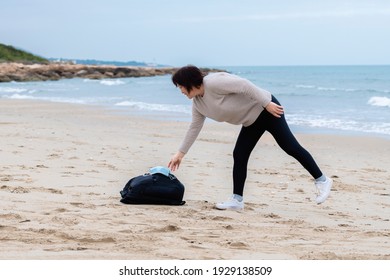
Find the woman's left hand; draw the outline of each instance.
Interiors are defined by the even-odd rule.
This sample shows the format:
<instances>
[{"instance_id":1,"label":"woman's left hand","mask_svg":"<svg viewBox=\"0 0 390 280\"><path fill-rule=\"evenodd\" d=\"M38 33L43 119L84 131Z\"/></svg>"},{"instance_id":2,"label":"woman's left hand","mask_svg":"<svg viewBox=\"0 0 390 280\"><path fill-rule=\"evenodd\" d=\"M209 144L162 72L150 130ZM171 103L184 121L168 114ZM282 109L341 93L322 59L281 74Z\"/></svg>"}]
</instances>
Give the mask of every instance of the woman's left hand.
<instances>
[{"instance_id":1,"label":"woman's left hand","mask_svg":"<svg viewBox=\"0 0 390 280\"><path fill-rule=\"evenodd\" d=\"M283 107L271 101L265 108L269 113L278 118L279 118L284 114L284 110Z\"/></svg>"}]
</instances>

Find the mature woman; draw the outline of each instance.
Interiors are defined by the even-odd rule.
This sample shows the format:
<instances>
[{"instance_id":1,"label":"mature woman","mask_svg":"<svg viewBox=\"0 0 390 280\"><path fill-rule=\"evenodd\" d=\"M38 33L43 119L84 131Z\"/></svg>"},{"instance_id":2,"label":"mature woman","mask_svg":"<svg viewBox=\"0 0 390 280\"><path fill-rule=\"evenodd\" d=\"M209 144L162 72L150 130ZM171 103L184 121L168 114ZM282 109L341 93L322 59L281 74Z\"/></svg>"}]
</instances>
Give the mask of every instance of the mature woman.
<instances>
[{"instance_id":1,"label":"mature woman","mask_svg":"<svg viewBox=\"0 0 390 280\"><path fill-rule=\"evenodd\" d=\"M205 76L197 67L191 65L183 67L176 71L172 77L173 82L181 91L185 95L192 100L192 122L178 151L171 159L168 166L172 171L178 169L183 158L195 141L203 126L206 117L222 122L226 122L237 125L242 125L233 153L234 164L233 169L233 194L228 201L216 204L216 208L221 210L228 209L240 210L244 208L243 195L244 186L247 174L247 166L250 155L258 141L265 131L270 132L280 147L288 154L295 158L311 175L315 180L317 192L316 202L319 204L324 202L329 195L333 181L324 175L317 165L310 153L301 146L291 132L285 119L283 108L275 97L269 92L256 86L249 81L238 76L223 72L212 73Z\"/></svg>"}]
</instances>

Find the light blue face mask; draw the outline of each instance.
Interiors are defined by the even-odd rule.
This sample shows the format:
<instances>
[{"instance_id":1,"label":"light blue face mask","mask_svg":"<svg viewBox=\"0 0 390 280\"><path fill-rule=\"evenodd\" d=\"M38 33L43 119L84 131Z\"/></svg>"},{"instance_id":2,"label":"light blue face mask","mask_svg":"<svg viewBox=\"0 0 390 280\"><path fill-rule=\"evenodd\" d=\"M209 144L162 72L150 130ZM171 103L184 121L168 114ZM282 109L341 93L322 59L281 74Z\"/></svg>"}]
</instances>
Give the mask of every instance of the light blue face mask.
<instances>
[{"instance_id":1,"label":"light blue face mask","mask_svg":"<svg viewBox=\"0 0 390 280\"><path fill-rule=\"evenodd\" d=\"M169 177L170 173L170 169L169 169L166 167L161 166L157 166L155 167L149 169L151 170L149 170L151 174L155 174L157 173L162 174L168 177Z\"/></svg>"}]
</instances>

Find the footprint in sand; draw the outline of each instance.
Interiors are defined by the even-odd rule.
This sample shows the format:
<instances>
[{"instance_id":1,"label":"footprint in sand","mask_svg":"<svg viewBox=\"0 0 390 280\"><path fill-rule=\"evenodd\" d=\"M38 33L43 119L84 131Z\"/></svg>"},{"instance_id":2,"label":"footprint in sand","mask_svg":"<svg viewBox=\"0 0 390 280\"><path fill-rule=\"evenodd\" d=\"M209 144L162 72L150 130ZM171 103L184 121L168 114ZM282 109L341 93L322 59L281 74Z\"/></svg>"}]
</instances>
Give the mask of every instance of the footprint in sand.
<instances>
[{"instance_id":1,"label":"footprint in sand","mask_svg":"<svg viewBox=\"0 0 390 280\"><path fill-rule=\"evenodd\" d=\"M10 175L5 175L1 177L0 180L0 181L5 182L12 181L13 179L14 178Z\"/></svg>"},{"instance_id":2,"label":"footprint in sand","mask_svg":"<svg viewBox=\"0 0 390 280\"><path fill-rule=\"evenodd\" d=\"M364 234L370 237L390 237L390 231L367 231L369 232L365 232Z\"/></svg>"},{"instance_id":3,"label":"footprint in sand","mask_svg":"<svg viewBox=\"0 0 390 280\"><path fill-rule=\"evenodd\" d=\"M265 214L264 217L267 218L275 219L279 219L282 217L278 215L273 213L268 213L270 214Z\"/></svg>"},{"instance_id":4,"label":"footprint in sand","mask_svg":"<svg viewBox=\"0 0 390 280\"><path fill-rule=\"evenodd\" d=\"M75 218L69 218L54 216L51 220L52 222L69 226L74 225L75 225L79 224L79 220Z\"/></svg>"},{"instance_id":5,"label":"footprint in sand","mask_svg":"<svg viewBox=\"0 0 390 280\"><path fill-rule=\"evenodd\" d=\"M56 159L61 158L62 155L60 154L59 154L54 153L50 154L46 157L49 159Z\"/></svg>"},{"instance_id":6,"label":"footprint in sand","mask_svg":"<svg viewBox=\"0 0 390 280\"><path fill-rule=\"evenodd\" d=\"M180 230L180 227L179 227L175 225L168 225L166 226L165 226L161 228L153 230L150 231L152 232L172 232Z\"/></svg>"},{"instance_id":7,"label":"footprint in sand","mask_svg":"<svg viewBox=\"0 0 390 280\"><path fill-rule=\"evenodd\" d=\"M88 204L79 202L70 202L69 204L76 207L80 208L95 209L96 207L96 206L92 204Z\"/></svg>"},{"instance_id":8,"label":"footprint in sand","mask_svg":"<svg viewBox=\"0 0 390 280\"><path fill-rule=\"evenodd\" d=\"M233 248L238 249L247 249L249 247L246 243L239 241L237 242L228 242L228 245Z\"/></svg>"},{"instance_id":9,"label":"footprint in sand","mask_svg":"<svg viewBox=\"0 0 390 280\"><path fill-rule=\"evenodd\" d=\"M338 224L339 227L350 227L352 226L347 224L341 223L343 224Z\"/></svg>"},{"instance_id":10,"label":"footprint in sand","mask_svg":"<svg viewBox=\"0 0 390 280\"><path fill-rule=\"evenodd\" d=\"M53 211L60 213L68 212L68 210L64 208L58 208Z\"/></svg>"},{"instance_id":11,"label":"footprint in sand","mask_svg":"<svg viewBox=\"0 0 390 280\"><path fill-rule=\"evenodd\" d=\"M233 220L233 218L221 216L215 216L210 218L212 219L210 220L217 221L222 221Z\"/></svg>"},{"instance_id":12,"label":"footprint in sand","mask_svg":"<svg viewBox=\"0 0 390 280\"><path fill-rule=\"evenodd\" d=\"M62 233L64 234L57 235L61 238L70 241L74 241L82 243L115 243L116 241L115 239L111 237L93 238L80 238L76 237L66 234Z\"/></svg>"},{"instance_id":13,"label":"footprint in sand","mask_svg":"<svg viewBox=\"0 0 390 280\"><path fill-rule=\"evenodd\" d=\"M13 187L5 185L3 185L2 187L1 185L1 190L6 190L12 193L29 193L30 191L29 189L21 187Z\"/></svg>"},{"instance_id":14,"label":"footprint in sand","mask_svg":"<svg viewBox=\"0 0 390 280\"><path fill-rule=\"evenodd\" d=\"M313 229L315 230L313 231L320 232L325 232L329 230L329 228L325 226L321 226Z\"/></svg>"},{"instance_id":15,"label":"footprint in sand","mask_svg":"<svg viewBox=\"0 0 390 280\"><path fill-rule=\"evenodd\" d=\"M9 213L7 214L0 214L0 220L5 219L18 220L22 220L22 217L18 214L13 213Z\"/></svg>"}]
</instances>

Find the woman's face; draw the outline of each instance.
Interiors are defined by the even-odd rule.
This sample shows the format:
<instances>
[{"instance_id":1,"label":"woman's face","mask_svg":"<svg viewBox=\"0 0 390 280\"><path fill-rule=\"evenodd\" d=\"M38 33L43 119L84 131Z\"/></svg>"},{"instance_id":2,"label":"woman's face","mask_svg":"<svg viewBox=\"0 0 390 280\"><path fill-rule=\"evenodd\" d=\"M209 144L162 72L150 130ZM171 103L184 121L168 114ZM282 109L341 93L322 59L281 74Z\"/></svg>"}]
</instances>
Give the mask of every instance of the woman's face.
<instances>
[{"instance_id":1,"label":"woman's face","mask_svg":"<svg viewBox=\"0 0 390 280\"><path fill-rule=\"evenodd\" d=\"M178 87L182 93L188 97L190 99L192 99L195 95L196 97L196 93L193 89L193 87L189 93L186 88L180 85L178 85Z\"/></svg>"}]
</instances>

